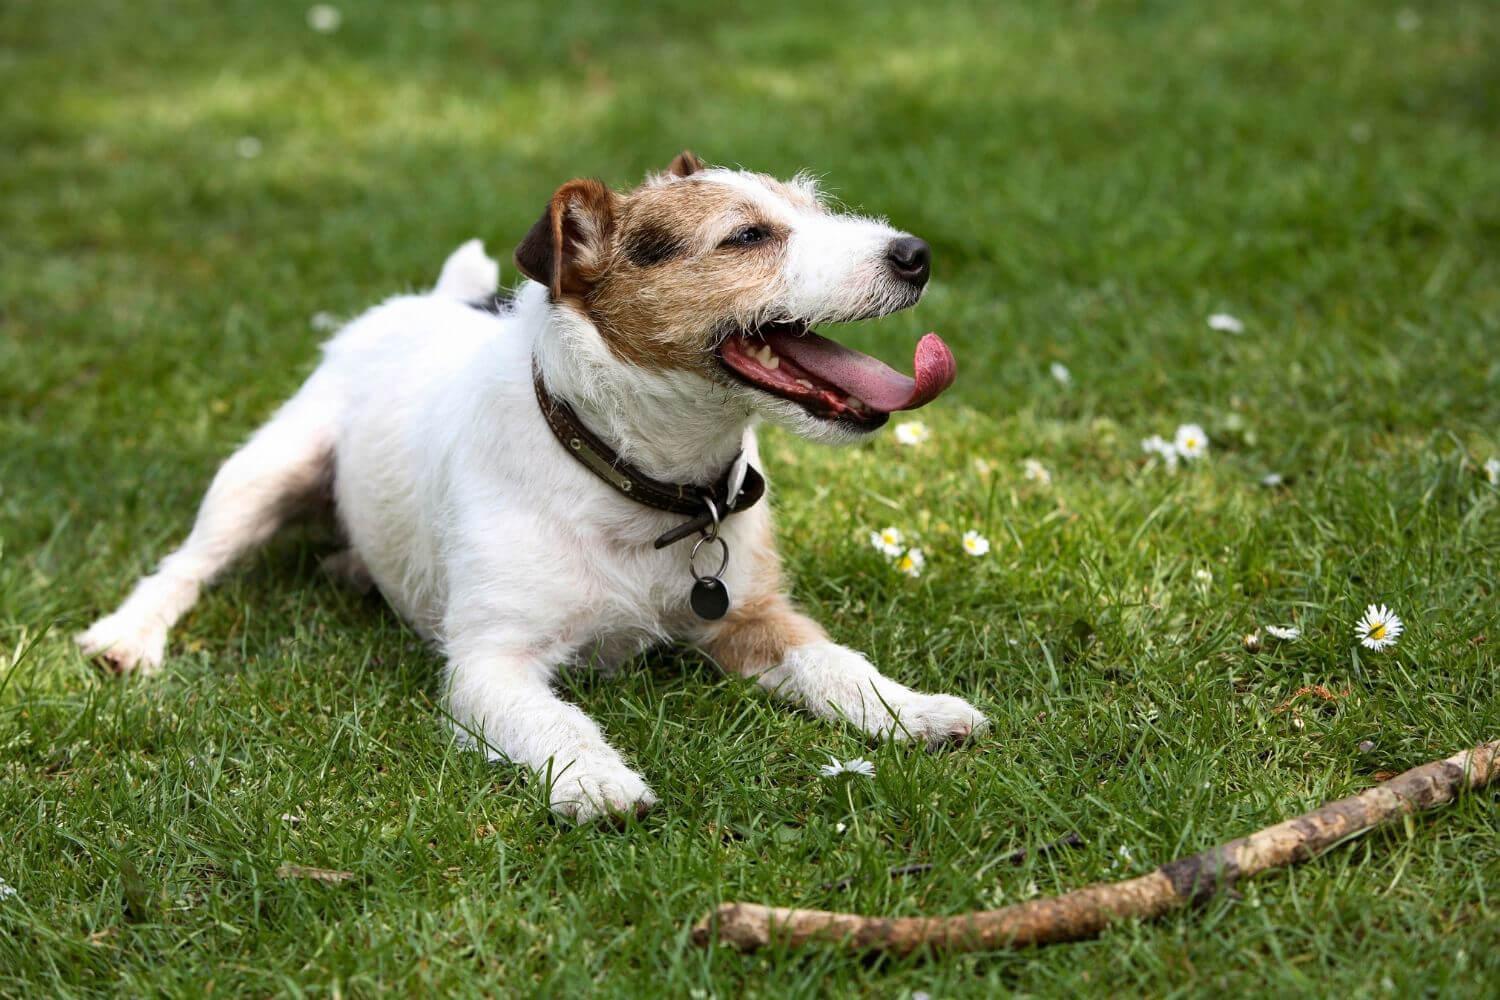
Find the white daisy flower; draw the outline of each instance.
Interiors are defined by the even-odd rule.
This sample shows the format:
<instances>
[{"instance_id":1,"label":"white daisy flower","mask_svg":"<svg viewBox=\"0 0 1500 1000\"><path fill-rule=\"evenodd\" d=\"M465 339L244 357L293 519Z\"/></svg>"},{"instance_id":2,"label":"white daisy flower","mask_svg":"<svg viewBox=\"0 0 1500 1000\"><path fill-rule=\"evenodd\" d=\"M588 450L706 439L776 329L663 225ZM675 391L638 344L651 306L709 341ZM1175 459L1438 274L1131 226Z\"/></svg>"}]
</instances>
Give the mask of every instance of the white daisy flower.
<instances>
[{"instance_id":1,"label":"white daisy flower","mask_svg":"<svg viewBox=\"0 0 1500 1000\"><path fill-rule=\"evenodd\" d=\"M1286 642L1292 642L1298 640L1301 636L1301 632L1300 628L1293 626L1282 626L1268 625L1264 627L1267 634L1278 640Z\"/></svg>"},{"instance_id":2,"label":"white daisy flower","mask_svg":"<svg viewBox=\"0 0 1500 1000\"><path fill-rule=\"evenodd\" d=\"M1198 568L1193 573L1193 577L1196 581L1205 586L1212 585L1214 578L1212 571L1206 568Z\"/></svg>"},{"instance_id":3,"label":"white daisy flower","mask_svg":"<svg viewBox=\"0 0 1500 1000\"><path fill-rule=\"evenodd\" d=\"M1068 367L1060 362L1054 362L1050 365L1049 370L1051 377L1061 385L1066 386L1072 383L1072 376Z\"/></svg>"},{"instance_id":4,"label":"white daisy flower","mask_svg":"<svg viewBox=\"0 0 1500 1000\"><path fill-rule=\"evenodd\" d=\"M15 898L18 894L16 889L2 879L0 879L0 902Z\"/></svg>"},{"instance_id":5,"label":"white daisy flower","mask_svg":"<svg viewBox=\"0 0 1500 1000\"><path fill-rule=\"evenodd\" d=\"M962 537L962 545L965 552L969 555L975 557L981 557L989 553L991 547L989 540L973 529L964 533Z\"/></svg>"},{"instance_id":6,"label":"white daisy flower","mask_svg":"<svg viewBox=\"0 0 1500 1000\"><path fill-rule=\"evenodd\" d=\"M896 569L903 574L913 578L919 578L925 563L925 556L921 548L913 547L906 550L896 561Z\"/></svg>"},{"instance_id":7,"label":"white daisy flower","mask_svg":"<svg viewBox=\"0 0 1500 1000\"><path fill-rule=\"evenodd\" d=\"M831 778L846 774L855 774L872 778L875 774L875 765L869 760L862 758L857 758L841 762L830 755L828 764L820 767L820 774L824 777Z\"/></svg>"},{"instance_id":8,"label":"white daisy flower","mask_svg":"<svg viewBox=\"0 0 1500 1000\"><path fill-rule=\"evenodd\" d=\"M898 443L908 446L918 446L930 439L930 431L923 421L913 420L896 425L895 434Z\"/></svg>"},{"instance_id":9,"label":"white daisy flower","mask_svg":"<svg viewBox=\"0 0 1500 1000\"><path fill-rule=\"evenodd\" d=\"M243 136L236 141L235 148L237 155L245 159L253 159L261 155L263 147L261 140L253 136Z\"/></svg>"},{"instance_id":10,"label":"white daisy flower","mask_svg":"<svg viewBox=\"0 0 1500 1000\"><path fill-rule=\"evenodd\" d=\"M1493 485L1500 485L1500 458L1491 457L1484 463L1483 468L1488 482Z\"/></svg>"},{"instance_id":11,"label":"white daisy flower","mask_svg":"<svg viewBox=\"0 0 1500 1000\"><path fill-rule=\"evenodd\" d=\"M1284 485L1284 477L1279 473L1273 472L1267 474L1260 479L1260 483L1263 487L1270 488L1276 488Z\"/></svg>"},{"instance_id":12,"label":"white daisy flower","mask_svg":"<svg viewBox=\"0 0 1500 1000\"><path fill-rule=\"evenodd\" d=\"M1177 452L1183 459L1191 461L1203 456L1207 452L1209 445L1209 440L1202 427L1196 424L1183 424L1177 429L1173 443Z\"/></svg>"},{"instance_id":13,"label":"white daisy flower","mask_svg":"<svg viewBox=\"0 0 1500 1000\"><path fill-rule=\"evenodd\" d=\"M308 9L306 17L309 27L316 32L326 34L336 31L341 26L342 16L340 10L332 5L324 4L316 4Z\"/></svg>"},{"instance_id":14,"label":"white daisy flower","mask_svg":"<svg viewBox=\"0 0 1500 1000\"><path fill-rule=\"evenodd\" d=\"M904 539L902 532L894 527L888 527L879 531L870 532L870 541L873 547L889 558L894 558L902 554Z\"/></svg>"},{"instance_id":15,"label":"white daisy flower","mask_svg":"<svg viewBox=\"0 0 1500 1000\"><path fill-rule=\"evenodd\" d=\"M1052 475L1040 461L1033 459L1026 459L1023 463L1023 475L1026 480L1038 483L1043 486L1049 486L1052 482Z\"/></svg>"},{"instance_id":16,"label":"white daisy flower","mask_svg":"<svg viewBox=\"0 0 1500 1000\"><path fill-rule=\"evenodd\" d=\"M310 325L313 330L320 332L334 332L340 327L341 323L338 317L329 311L319 311L310 318Z\"/></svg>"},{"instance_id":17,"label":"white daisy flower","mask_svg":"<svg viewBox=\"0 0 1500 1000\"><path fill-rule=\"evenodd\" d=\"M838 822L835 826L835 832L839 834L844 834L847 829L847 825L843 822Z\"/></svg>"},{"instance_id":18,"label":"white daisy flower","mask_svg":"<svg viewBox=\"0 0 1500 1000\"><path fill-rule=\"evenodd\" d=\"M1237 334L1243 333L1245 328L1243 322L1235 316L1225 313L1214 313L1207 318L1207 326L1216 331Z\"/></svg>"},{"instance_id":19,"label":"white daisy flower","mask_svg":"<svg viewBox=\"0 0 1500 1000\"><path fill-rule=\"evenodd\" d=\"M1365 647L1375 651L1382 651L1394 646L1405 628L1401 619L1392 611L1385 606L1372 604L1367 607L1364 615L1355 628L1356 636Z\"/></svg>"},{"instance_id":20,"label":"white daisy flower","mask_svg":"<svg viewBox=\"0 0 1500 1000\"><path fill-rule=\"evenodd\" d=\"M1169 471L1174 471L1178 463L1179 456L1175 445L1158 435L1153 435L1141 441L1142 451L1148 454L1153 454L1160 457Z\"/></svg>"}]
</instances>

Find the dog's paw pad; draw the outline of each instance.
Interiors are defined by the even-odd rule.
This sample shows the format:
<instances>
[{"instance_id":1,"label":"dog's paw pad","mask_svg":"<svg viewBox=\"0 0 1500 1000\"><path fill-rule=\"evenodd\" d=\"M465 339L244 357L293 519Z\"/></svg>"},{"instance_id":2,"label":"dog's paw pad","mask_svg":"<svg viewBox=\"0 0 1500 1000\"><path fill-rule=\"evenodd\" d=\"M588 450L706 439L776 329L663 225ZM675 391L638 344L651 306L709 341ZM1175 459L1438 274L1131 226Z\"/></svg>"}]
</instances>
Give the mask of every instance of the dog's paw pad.
<instances>
[{"instance_id":1,"label":"dog's paw pad","mask_svg":"<svg viewBox=\"0 0 1500 1000\"><path fill-rule=\"evenodd\" d=\"M77 636L75 640L81 651L106 672L119 675L131 673L152 674L161 664L165 652L166 630L158 625L152 626L131 625L114 615L98 621L87 631Z\"/></svg>"},{"instance_id":2,"label":"dog's paw pad","mask_svg":"<svg viewBox=\"0 0 1500 1000\"><path fill-rule=\"evenodd\" d=\"M898 721L893 725L892 734L896 739L920 739L931 745L962 742L984 731L989 725L988 719L963 699L947 695L915 695L898 707Z\"/></svg>"},{"instance_id":3,"label":"dog's paw pad","mask_svg":"<svg viewBox=\"0 0 1500 1000\"><path fill-rule=\"evenodd\" d=\"M623 765L604 762L596 764L575 761L554 783L551 794L551 805L554 811L579 823L586 823L602 817L644 816L657 801L655 795L640 776Z\"/></svg>"}]
</instances>

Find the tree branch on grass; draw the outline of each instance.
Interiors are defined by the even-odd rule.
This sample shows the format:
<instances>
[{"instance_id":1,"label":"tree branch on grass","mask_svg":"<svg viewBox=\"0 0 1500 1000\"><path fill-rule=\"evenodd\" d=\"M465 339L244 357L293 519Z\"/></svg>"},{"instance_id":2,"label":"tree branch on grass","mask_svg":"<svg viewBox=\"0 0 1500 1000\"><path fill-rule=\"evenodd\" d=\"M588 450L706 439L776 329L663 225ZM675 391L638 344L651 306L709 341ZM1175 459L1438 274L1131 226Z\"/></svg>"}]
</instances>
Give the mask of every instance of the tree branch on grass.
<instances>
[{"instance_id":1,"label":"tree branch on grass","mask_svg":"<svg viewBox=\"0 0 1500 1000\"><path fill-rule=\"evenodd\" d=\"M999 909L947 917L883 918L836 912L773 907L741 902L725 903L694 926L694 939L701 945L717 940L745 951L775 942L796 945L819 941L840 943L854 950L875 950L906 954L922 950L954 952L1015 948L1084 939L1123 919L1151 919L1173 910L1202 903L1244 879L1264 871L1304 861L1341 842L1411 812L1452 802L1463 788L1479 789L1500 777L1500 739L1408 771L1356 795L1328 803L1308 813L1191 856L1164 864L1147 875L1120 882L1095 884L1057 897L1034 900Z\"/></svg>"}]
</instances>

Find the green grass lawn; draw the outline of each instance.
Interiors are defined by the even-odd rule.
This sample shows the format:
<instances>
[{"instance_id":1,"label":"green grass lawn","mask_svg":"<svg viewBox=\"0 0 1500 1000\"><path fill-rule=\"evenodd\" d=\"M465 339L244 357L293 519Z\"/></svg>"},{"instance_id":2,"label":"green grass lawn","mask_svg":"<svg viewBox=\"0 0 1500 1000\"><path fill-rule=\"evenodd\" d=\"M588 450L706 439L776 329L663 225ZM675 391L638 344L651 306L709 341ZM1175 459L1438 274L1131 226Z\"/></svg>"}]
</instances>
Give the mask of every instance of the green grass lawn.
<instances>
[{"instance_id":1,"label":"green grass lawn","mask_svg":"<svg viewBox=\"0 0 1500 1000\"><path fill-rule=\"evenodd\" d=\"M741 955L692 945L691 921L732 898L900 915L964 912L1138 873L1500 733L1500 492L1481 467L1500 447L1500 12L1491 2L1183 4L1160 2L659 4L618 14L587 3L346 3L336 33L310 31L304 2L9 3L0 7L0 874L0 994L461 994L698 996L1084 994L1494 995L1500 984L1500 798L1491 790L1255 882L1198 913L1114 929L1097 941L1016 954L864 962L829 948ZM566 687L642 769L662 804L622 832L553 822L535 781L447 745L434 702L439 659L377 602L339 590L316 571L336 540L317 524L293 530L227 578L179 625L161 677L121 683L94 674L69 641L183 535L214 467L314 365L317 312L349 315L390 293L429 284L450 248L476 234L505 259L558 182L583 173L626 186L682 149L776 173L814 168L843 202L885 215L934 244L937 281L922 308L868 328L863 343L904 367L914 334L939 329L961 361L957 389L923 414L931 440L825 451L770 433L764 447L795 595L833 634L906 683L970 697L995 723L975 745L931 755L789 714L688 651L646 655L614 679L574 676ZM1187 421L1208 429L1210 455L1171 475L1138 442ZM1368 602L1389 603L1408 624L1394 651L1358 649L1352 627ZM898 575L867 541L888 524L918 538L929 558L920 580ZM1241 636L1267 623L1300 625L1302 640L1247 653ZM827 754L875 760L875 779L820 779ZM340 886L277 877L284 862L356 872ZM1073 832L1088 843L1009 865L1002 856ZM1243 334L1210 331L1204 319L1221 310L1244 320ZM971 527L994 543L982 560L958 548ZM1050 487L1024 476L1026 458L1051 470ZM892 879L887 869L918 861L931 872Z\"/></svg>"}]
</instances>

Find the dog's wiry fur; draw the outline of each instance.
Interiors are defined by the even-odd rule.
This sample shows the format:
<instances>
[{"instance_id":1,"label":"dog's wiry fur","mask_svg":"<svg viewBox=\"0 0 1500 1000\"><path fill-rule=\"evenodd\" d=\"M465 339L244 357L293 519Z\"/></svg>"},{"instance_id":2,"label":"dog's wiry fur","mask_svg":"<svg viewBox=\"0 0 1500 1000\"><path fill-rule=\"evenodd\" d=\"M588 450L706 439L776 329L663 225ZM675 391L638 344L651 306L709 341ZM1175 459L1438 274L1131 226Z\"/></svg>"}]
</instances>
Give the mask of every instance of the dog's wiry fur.
<instances>
[{"instance_id":1,"label":"dog's wiry fur","mask_svg":"<svg viewBox=\"0 0 1500 1000\"><path fill-rule=\"evenodd\" d=\"M599 481L555 442L532 394L533 357L552 395L571 404L585 424L650 477L685 483L712 483L740 453L759 466L753 424L764 417L814 440L842 441L863 432L721 376L712 352L725 330L788 317L825 323L881 314L913 303L920 292L887 279L880 252L897 233L882 222L828 212L810 183L705 167L688 153L627 195L584 180L562 186L515 255L529 281L498 318L467 303L495 292L499 271L475 240L451 255L433 292L391 299L354 320L325 346L323 362L295 395L218 470L187 541L138 585L120 608L79 637L84 649L118 672L158 668L169 629L217 574L272 534L299 502L331 487L351 549L330 562L345 576L374 583L406 622L445 651L447 707L465 737L552 777L552 807L576 818L647 808L655 796L590 718L550 690L555 671L570 663L614 664L661 640L696 642L721 666L824 718L845 718L870 733L938 741L965 737L985 720L960 698L920 694L882 676L861 654L835 644L784 595L766 502L728 519L722 528L732 556L724 578L734 603L724 620L704 623L689 611L685 544L656 551L651 540L682 520L628 500ZM756 226L753 247L725 242Z\"/></svg>"}]
</instances>

